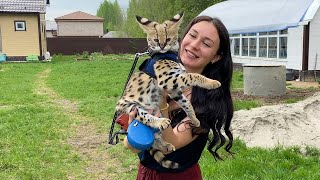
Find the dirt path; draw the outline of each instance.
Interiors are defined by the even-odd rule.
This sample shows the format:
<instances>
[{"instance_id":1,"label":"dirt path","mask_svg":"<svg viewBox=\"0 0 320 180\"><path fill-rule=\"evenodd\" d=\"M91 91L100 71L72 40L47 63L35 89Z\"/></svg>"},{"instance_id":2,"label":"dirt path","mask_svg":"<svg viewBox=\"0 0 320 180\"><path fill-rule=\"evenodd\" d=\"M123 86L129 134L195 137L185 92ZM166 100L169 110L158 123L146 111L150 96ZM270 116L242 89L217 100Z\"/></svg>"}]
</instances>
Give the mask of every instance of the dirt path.
<instances>
[{"instance_id":1,"label":"dirt path","mask_svg":"<svg viewBox=\"0 0 320 180\"><path fill-rule=\"evenodd\" d=\"M311 82L295 81L287 81L286 83L290 86L298 88L319 88L320 86L320 84L317 82Z\"/></svg>"},{"instance_id":2,"label":"dirt path","mask_svg":"<svg viewBox=\"0 0 320 180\"><path fill-rule=\"evenodd\" d=\"M108 157L106 150L107 143L106 140L107 134L102 133L98 131L93 122L94 122L92 118L81 115L78 110L78 106L76 102L72 102L66 99L64 99L46 85L46 79L49 75L52 69L47 69L37 75L35 93L48 97L48 101L44 102L58 107L62 109L63 113L70 118L75 122L70 129L71 129L73 136L69 139L67 143L72 146L75 152L79 154L81 158L86 164L84 170L79 174L75 174L71 169L68 175L68 179L112 179L111 175L107 173L109 169L112 165L114 169L115 164L110 162L112 159Z\"/></svg>"}]
</instances>

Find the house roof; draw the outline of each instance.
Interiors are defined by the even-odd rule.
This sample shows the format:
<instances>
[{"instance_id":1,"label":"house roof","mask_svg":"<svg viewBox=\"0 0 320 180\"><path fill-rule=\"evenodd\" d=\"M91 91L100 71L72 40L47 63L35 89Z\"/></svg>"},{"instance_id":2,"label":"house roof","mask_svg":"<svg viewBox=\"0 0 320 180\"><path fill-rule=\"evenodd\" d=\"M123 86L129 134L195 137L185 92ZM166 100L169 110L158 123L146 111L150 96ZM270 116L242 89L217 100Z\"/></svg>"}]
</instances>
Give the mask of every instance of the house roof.
<instances>
[{"instance_id":1,"label":"house roof","mask_svg":"<svg viewBox=\"0 0 320 180\"><path fill-rule=\"evenodd\" d=\"M287 28L292 27L298 26L303 19L305 14L309 14L308 11L312 4L320 0L276 0L229 0L214 5L209 7L198 15L207 15L213 17L218 17L224 24L228 30L230 34L262 32L282 30Z\"/></svg>"},{"instance_id":2,"label":"house roof","mask_svg":"<svg viewBox=\"0 0 320 180\"><path fill-rule=\"evenodd\" d=\"M36 12L45 13L46 9L46 1L44 0L1 0L0 3L0 12Z\"/></svg>"},{"instance_id":3,"label":"house roof","mask_svg":"<svg viewBox=\"0 0 320 180\"><path fill-rule=\"evenodd\" d=\"M104 19L100 17L95 16L81 11L77 11L66 15L55 18L55 21L104 21Z\"/></svg>"}]
</instances>

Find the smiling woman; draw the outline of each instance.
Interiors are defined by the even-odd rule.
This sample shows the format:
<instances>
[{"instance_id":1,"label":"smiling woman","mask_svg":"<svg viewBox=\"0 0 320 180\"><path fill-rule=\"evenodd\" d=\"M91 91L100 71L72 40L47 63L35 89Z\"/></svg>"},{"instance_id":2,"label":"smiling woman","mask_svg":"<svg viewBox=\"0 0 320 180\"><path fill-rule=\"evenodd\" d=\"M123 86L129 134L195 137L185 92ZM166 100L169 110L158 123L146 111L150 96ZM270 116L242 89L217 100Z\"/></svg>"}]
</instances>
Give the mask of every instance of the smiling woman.
<instances>
[{"instance_id":1,"label":"smiling woman","mask_svg":"<svg viewBox=\"0 0 320 180\"><path fill-rule=\"evenodd\" d=\"M203 21L194 25L189 31L184 38L181 43L180 52L180 56L181 60L188 72L201 73L205 67L209 62L213 63L217 61L222 57L217 53L220 45L220 41L218 33L212 22Z\"/></svg>"}]
</instances>

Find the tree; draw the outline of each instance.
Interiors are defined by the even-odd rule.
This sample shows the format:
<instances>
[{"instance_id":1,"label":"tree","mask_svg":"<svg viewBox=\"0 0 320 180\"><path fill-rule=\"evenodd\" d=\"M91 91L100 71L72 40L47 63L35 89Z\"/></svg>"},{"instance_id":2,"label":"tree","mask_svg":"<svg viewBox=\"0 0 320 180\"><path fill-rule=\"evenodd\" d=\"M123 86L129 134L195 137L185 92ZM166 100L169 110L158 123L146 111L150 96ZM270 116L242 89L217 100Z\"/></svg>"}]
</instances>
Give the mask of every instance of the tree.
<instances>
[{"instance_id":1,"label":"tree","mask_svg":"<svg viewBox=\"0 0 320 180\"><path fill-rule=\"evenodd\" d=\"M171 19L173 15L174 15L183 11L185 15L183 22L181 26L182 31L192 19L198 15L204 10L208 7L220 2L225 1L223 0L175 0L130 0L129 5L127 12L127 18L125 22L124 28L130 37L145 37L145 35L139 27L134 17L137 15L147 18L151 20L155 20L161 23L162 22L167 19Z\"/></svg>"},{"instance_id":2,"label":"tree","mask_svg":"<svg viewBox=\"0 0 320 180\"><path fill-rule=\"evenodd\" d=\"M108 0L104 0L100 5L97 12L97 16L104 18L104 31L107 32L113 30L113 31L117 31L121 30L123 22L123 14L121 9L119 5L117 0L114 1L114 3L109 2Z\"/></svg>"},{"instance_id":3,"label":"tree","mask_svg":"<svg viewBox=\"0 0 320 180\"><path fill-rule=\"evenodd\" d=\"M129 7L127 11L127 17L125 25L125 28L130 37L145 37L145 35L138 25L136 21L136 15L138 15L142 17L145 17L151 20L154 20L160 23L167 19L171 19L173 15L177 14L174 10L173 6L174 2L175 1L169 0L156 0L158 1L150 0L130 0L129 5Z\"/></svg>"}]
</instances>

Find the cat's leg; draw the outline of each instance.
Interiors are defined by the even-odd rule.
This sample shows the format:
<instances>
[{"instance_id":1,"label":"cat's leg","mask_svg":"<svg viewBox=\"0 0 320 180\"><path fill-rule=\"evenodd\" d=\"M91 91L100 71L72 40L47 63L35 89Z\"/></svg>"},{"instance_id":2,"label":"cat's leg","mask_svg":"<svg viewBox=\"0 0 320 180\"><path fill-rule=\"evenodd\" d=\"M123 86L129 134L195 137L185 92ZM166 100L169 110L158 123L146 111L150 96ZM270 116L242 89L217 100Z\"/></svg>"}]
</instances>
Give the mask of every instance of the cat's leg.
<instances>
[{"instance_id":1,"label":"cat's leg","mask_svg":"<svg viewBox=\"0 0 320 180\"><path fill-rule=\"evenodd\" d=\"M181 74L178 78L178 83L184 84L187 86L198 86L207 89L213 89L217 88L221 86L221 84L219 81L215 80L213 80L202 75L197 73L187 73L185 74Z\"/></svg>"},{"instance_id":2,"label":"cat's leg","mask_svg":"<svg viewBox=\"0 0 320 180\"><path fill-rule=\"evenodd\" d=\"M199 127L200 126L200 122L197 118L195 114L195 112L191 103L183 94L181 90L175 90L177 91L173 91L169 92L169 96L175 101L179 104L180 108L181 106L184 111L185 111L187 115L190 119L192 123L195 127Z\"/></svg>"},{"instance_id":3,"label":"cat's leg","mask_svg":"<svg viewBox=\"0 0 320 180\"><path fill-rule=\"evenodd\" d=\"M153 134L155 135L154 142L152 146L152 148L157 149L163 152L171 152L175 151L175 147L170 143L167 142L163 140L161 135L158 133Z\"/></svg>"},{"instance_id":4,"label":"cat's leg","mask_svg":"<svg viewBox=\"0 0 320 180\"><path fill-rule=\"evenodd\" d=\"M166 168L173 169L179 168L179 164L175 162L169 160L165 160L165 156L164 155L161 151L157 149L151 148L149 151L149 152L159 164L162 164L160 165Z\"/></svg>"},{"instance_id":5,"label":"cat's leg","mask_svg":"<svg viewBox=\"0 0 320 180\"><path fill-rule=\"evenodd\" d=\"M142 107L140 106L136 106L137 112L137 114L136 119L142 122L142 123L147 125L153 128L157 128L161 131L165 129L170 125L171 121L170 119L157 117L151 114L146 110Z\"/></svg>"}]
</instances>

